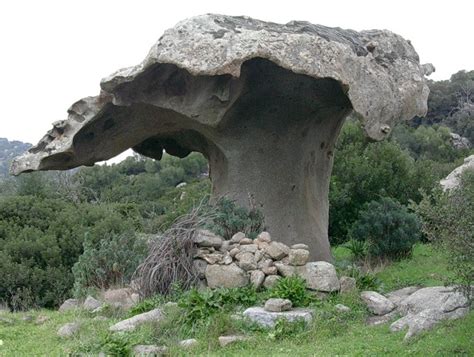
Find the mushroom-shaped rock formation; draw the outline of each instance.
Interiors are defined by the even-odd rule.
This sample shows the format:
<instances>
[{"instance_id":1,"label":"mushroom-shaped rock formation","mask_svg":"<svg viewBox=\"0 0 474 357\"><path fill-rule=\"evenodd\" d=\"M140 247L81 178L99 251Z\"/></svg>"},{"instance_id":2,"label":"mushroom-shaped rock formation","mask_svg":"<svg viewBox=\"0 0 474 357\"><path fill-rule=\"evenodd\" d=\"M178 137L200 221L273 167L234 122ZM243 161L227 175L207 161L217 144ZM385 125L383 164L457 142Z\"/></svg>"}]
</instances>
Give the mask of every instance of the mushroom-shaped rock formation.
<instances>
[{"instance_id":1,"label":"mushroom-shaped rock formation","mask_svg":"<svg viewBox=\"0 0 474 357\"><path fill-rule=\"evenodd\" d=\"M330 260L328 237L328 189L336 138L346 116L353 111L362 122L368 136L376 140L383 139L398 121L426 115L428 91L424 76L435 69L430 65L420 65L418 55L408 41L388 31L375 30L358 32L294 21L284 25L259 21L246 17L203 15L183 21L165 32L140 65L120 70L101 81L101 92L98 96L81 99L70 107L68 119L54 123L53 129L34 147L12 163L12 174L36 170L67 169L108 159L130 148L144 155L160 160L163 150L174 156L184 157L192 151L202 152L209 161L213 197L228 196L244 206L255 205L263 211L266 225L275 240L289 244L305 243L310 247L312 260Z\"/></svg>"}]
</instances>

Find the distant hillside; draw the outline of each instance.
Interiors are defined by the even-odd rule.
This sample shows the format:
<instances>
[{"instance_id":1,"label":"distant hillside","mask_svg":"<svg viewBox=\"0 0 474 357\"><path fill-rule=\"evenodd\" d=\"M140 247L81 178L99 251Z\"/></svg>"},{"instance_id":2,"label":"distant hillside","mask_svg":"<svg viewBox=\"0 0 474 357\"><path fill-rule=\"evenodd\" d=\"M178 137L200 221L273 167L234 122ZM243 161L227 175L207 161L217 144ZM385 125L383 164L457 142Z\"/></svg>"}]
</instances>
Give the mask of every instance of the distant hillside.
<instances>
[{"instance_id":1,"label":"distant hillside","mask_svg":"<svg viewBox=\"0 0 474 357\"><path fill-rule=\"evenodd\" d=\"M0 138L0 177L8 175L8 171L10 166L10 164L13 158L23 153L27 150L33 145L19 141L10 141L5 138Z\"/></svg>"}]
</instances>

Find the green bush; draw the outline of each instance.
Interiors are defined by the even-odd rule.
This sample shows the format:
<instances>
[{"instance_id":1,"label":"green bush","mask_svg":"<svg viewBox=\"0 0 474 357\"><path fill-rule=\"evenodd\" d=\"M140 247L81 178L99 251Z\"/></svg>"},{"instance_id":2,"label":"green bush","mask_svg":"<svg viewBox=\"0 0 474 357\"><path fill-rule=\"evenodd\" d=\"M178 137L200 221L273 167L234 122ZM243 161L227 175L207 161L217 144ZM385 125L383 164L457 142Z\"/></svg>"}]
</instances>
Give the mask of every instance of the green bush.
<instances>
[{"instance_id":1,"label":"green bush","mask_svg":"<svg viewBox=\"0 0 474 357\"><path fill-rule=\"evenodd\" d=\"M422 226L423 232L429 240L435 243L435 246L448 255L449 259L449 263L448 267L454 274L454 278L447 283L457 284L466 295L472 300L472 286L474 282L474 171L471 170L464 173L461 178L461 184L458 188L450 190L449 192L443 192L439 189L433 191L431 195L425 194L423 200L417 205L413 205L416 211L420 216L422 220Z\"/></svg>"},{"instance_id":2,"label":"green bush","mask_svg":"<svg viewBox=\"0 0 474 357\"><path fill-rule=\"evenodd\" d=\"M354 223L350 233L353 239L367 242L367 253L371 257L397 259L410 255L413 245L420 239L421 231L420 223L418 218L415 214L408 212L408 209L396 201L385 197L377 201L373 201L367 204L365 208L360 212L358 220Z\"/></svg>"},{"instance_id":3,"label":"green bush","mask_svg":"<svg viewBox=\"0 0 474 357\"><path fill-rule=\"evenodd\" d=\"M308 305L312 301L312 297L306 288L306 284L304 279L298 276L291 276L289 277L285 277L278 280L275 285L271 288L269 293L270 297L276 298L289 299L292 303L294 307L303 307Z\"/></svg>"},{"instance_id":4,"label":"green bush","mask_svg":"<svg viewBox=\"0 0 474 357\"><path fill-rule=\"evenodd\" d=\"M130 231L120 234L107 234L96 244L87 234L84 243L84 251L72 269L74 277L74 293L78 298L87 294L87 288L93 288L106 289L112 286L122 286L130 281L131 276L145 256L147 248L145 241Z\"/></svg>"},{"instance_id":5,"label":"green bush","mask_svg":"<svg viewBox=\"0 0 474 357\"><path fill-rule=\"evenodd\" d=\"M216 215L209 227L213 231L226 239L230 239L236 232L244 232L248 238L254 238L264 230L264 218L262 212L254 208L249 210L239 206L232 200L225 198L221 198L215 205Z\"/></svg>"}]
</instances>

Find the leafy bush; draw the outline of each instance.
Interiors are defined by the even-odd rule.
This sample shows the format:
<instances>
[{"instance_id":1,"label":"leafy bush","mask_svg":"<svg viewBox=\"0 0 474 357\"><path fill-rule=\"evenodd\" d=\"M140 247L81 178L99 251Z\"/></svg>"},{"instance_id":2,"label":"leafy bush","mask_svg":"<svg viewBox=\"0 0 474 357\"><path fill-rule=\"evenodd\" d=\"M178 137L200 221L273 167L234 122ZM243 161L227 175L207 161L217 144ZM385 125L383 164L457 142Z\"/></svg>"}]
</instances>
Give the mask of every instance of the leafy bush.
<instances>
[{"instance_id":1,"label":"leafy bush","mask_svg":"<svg viewBox=\"0 0 474 357\"><path fill-rule=\"evenodd\" d=\"M367 243L366 241L351 239L345 245L351 252L353 256L356 260L361 260L361 259L366 257L367 255L368 248Z\"/></svg>"},{"instance_id":2,"label":"leafy bush","mask_svg":"<svg viewBox=\"0 0 474 357\"><path fill-rule=\"evenodd\" d=\"M435 242L437 247L449 255L449 263L448 268L452 270L455 277L449 283L459 284L462 291L472 300L472 287L474 280L474 171L471 170L464 173L461 179L461 186L448 192L443 192L439 189L433 191L431 195L425 194L423 200L417 205L413 205L415 209L422 219L422 228L424 233L430 241Z\"/></svg>"},{"instance_id":3,"label":"leafy bush","mask_svg":"<svg viewBox=\"0 0 474 357\"><path fill-rule=\"evenodd\" d=\"M184 293L178 302L178 306L184 309L184 312L181 316L182 322L192 325L204 320L205 320L212 315L220 311L228 311L238 305L245 307L253 305L257 302L257 294L255 289L251 287L240 288L230 289L224 288L200 291L196 289L192 289Z\"/></svg>"},{"instance_id":4,"label":"leafy bush","mask_svg":"<svg viewBox=\"0 0 474 357\"><path fill-rule=\"evenodd\" d=\"M232 200L225 198L221 198L215 205L216 214L209 228L226 239L230 239L236 232L244 232L248 238L256 238L257 235L264 230L264 218L262 212L254 208L248 210L245 208L239 206Z\"/></svg>"},{"instance_id":5,"label":"leafy bush","mask_svg":"<svg viewBox=\"0 0 474 357\"><path fill-rule=\"evenodd\" d=\"M407 208L392 199L384 197L377 201L370 202L359 214L359 218L354 224L351 231L351 235L353 239L367 242L367 252L369 256L374 257L395 259L408 256L411 253L413 245L420 239L421 229L419 219L415 214L408 212Z\"/></svg>"},{"instance_id":6,"label":"leafy bush","mask_svg":"<svg viewBox=\"0 0 474 357\"><path fill-rule=\"evenodd\" d=\"M294 307L299 307L306 306L312 301L312 297L306 288L306 284L304 279L298 276L292 276L279 279L276 283L270 290L269 296L275 298L289 299L292 303Z\"/></svg>"},{"instance_id":7,"label":"leafy bush","mask_svg":"<svg viewBox=\"0 0 474 357\"><path fill-rule=\"evenodd\" d=\"M132 232L127 232L120 234L107 234L97 243L90 239L89 235L86 235L84 242L84 251L72 269L75 281L74 286L75 295L79 297L87 294L87 288L93 287L101 289L105 289L117 285L121 286L129 282L133 273L144 257L146 252L146 244L144 240L138 237Z\"/></svg>"}]
</instances>

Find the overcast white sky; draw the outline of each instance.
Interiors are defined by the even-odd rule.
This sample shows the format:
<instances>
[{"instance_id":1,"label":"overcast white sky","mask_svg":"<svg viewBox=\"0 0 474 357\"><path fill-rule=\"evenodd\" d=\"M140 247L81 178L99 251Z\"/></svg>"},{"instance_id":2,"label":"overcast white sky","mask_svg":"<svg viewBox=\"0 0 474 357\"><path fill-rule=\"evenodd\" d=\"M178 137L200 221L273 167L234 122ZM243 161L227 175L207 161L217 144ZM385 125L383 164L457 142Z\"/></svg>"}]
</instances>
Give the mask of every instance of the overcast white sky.
<instances>
[{"instance_id":1,"label":"overcast white sky","mask_svg":"<svg viewBox=\"0 0 474 357\"><path fill-rule=\"evenodd\" d=\"M438 71L430 78L437 79L447 79L453 73L461 69L474 70L474 47L473 43L474 25L474 1L427 1L407 0L388 1L352 0L342 1L333 0L313 1L203 0L188 1L180 0L152 1L146 0L123 1L119 0L42 1L2 0L0 5L0 67L2 71L0 89L1 106L0 137L36 143L51 126L52 121L66 118L66 110L74 102L82 97L99 94L99 80L117 69L139 63L146 55L149 49L165 30L185 18L206 13L218 13L232 15L246 15L264 20L283 23L293 20L304 20L320 24L358 30L377 28L389 29L412 41L423 62L432 62Z\"/></svg>"}]
</instances>

